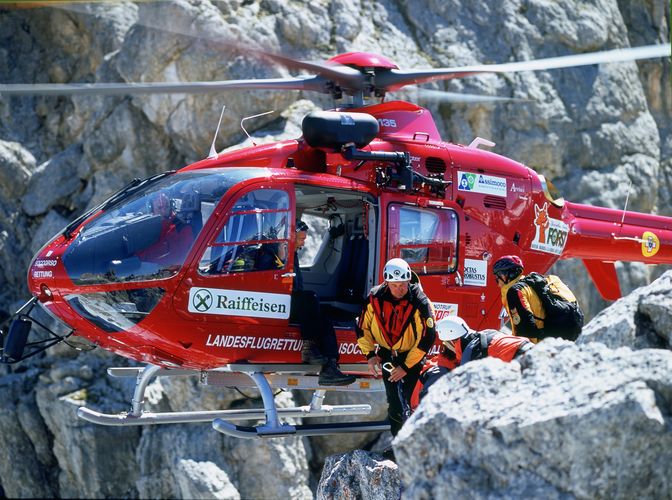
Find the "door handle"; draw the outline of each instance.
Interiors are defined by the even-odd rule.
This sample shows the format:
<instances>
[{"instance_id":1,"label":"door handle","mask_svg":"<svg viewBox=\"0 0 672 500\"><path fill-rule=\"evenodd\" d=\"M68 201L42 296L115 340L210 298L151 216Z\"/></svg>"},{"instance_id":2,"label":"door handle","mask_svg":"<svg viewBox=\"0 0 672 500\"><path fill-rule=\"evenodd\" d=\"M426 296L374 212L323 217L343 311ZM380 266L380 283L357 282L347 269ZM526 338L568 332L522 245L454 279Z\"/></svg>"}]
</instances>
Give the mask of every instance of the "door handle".
<instances>
[{"instance_id":1,"label":"door handle","mask_svg":"<svg viewBox=\"0 0 672 500\"><path fill-rule=\"evenodd\" d=\"M297 274L293 272L289 272L281 275L281 278L294 278L296 275Z\"/></svg>"}]
</instances>

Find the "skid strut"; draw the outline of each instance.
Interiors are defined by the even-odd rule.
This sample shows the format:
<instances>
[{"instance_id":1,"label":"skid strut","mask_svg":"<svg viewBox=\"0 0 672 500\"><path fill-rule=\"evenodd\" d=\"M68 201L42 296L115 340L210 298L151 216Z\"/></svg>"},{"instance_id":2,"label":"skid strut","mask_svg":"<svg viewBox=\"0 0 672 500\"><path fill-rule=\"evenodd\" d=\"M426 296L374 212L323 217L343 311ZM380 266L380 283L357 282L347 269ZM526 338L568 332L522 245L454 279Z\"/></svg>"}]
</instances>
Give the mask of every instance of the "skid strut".
<instances>
[{"instance_id":1,"label":"skid strut","mask_svg":"<svg viewBox=\"0 0 672 500\"><path fill-rule=\"evenodd\" d=\"M115 377L137 377L130 411L117 414L106 414L83 407L78 408L77 414L80 418L96 424L112 426L133 426L154 424L211 422L214 429L222 433L241 438L276 437L295 435L305 436L357 432L385 431L389 429L388 421L289 425L281 422L280 418L298 418L358 416L371 414L371 406L367 404L339 405L322 405L327 391L378 392L384 390L381 380L358 378L356 382L348 386L321 386L317 385L316 367L308 365L245 365L228 365L219 369L206 371L173 369L167 370L154 365L148 365L143 368L109 368L108 374ZM199 376L202 384L213 385L258 388L264 408L250 409L178 412L149 412L144 410L145 392L151 379L156 376ZM290 408L276 408L273 391L274 388L314 390L310 405ZM256 426L239 426L231 423L243 420L264 420ZM344 365L342 369L363 374L361 365Z\"/></svg>"}]
</instances>

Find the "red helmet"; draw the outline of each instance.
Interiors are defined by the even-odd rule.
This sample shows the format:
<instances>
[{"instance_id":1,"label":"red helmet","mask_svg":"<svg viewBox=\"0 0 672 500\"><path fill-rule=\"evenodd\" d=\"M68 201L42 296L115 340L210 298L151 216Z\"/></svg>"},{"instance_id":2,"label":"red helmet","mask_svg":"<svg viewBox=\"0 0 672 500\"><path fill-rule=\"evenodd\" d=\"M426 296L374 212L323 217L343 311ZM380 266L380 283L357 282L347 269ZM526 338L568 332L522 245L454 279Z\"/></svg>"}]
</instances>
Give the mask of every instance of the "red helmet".
<instances>
[{"instance_id":1,"label":"red helmet","mask_svg":"<svg viewBox=\"0 0 672 500\"><path fill-rule=\"evenodd\" d=\"M523 262L521 258L515 255L506 255L496 261L493 267L493 273L496 275L502 275L506 276L510 279L517 277L522 272L524 268Z\"/></svg>"}]
</instances>

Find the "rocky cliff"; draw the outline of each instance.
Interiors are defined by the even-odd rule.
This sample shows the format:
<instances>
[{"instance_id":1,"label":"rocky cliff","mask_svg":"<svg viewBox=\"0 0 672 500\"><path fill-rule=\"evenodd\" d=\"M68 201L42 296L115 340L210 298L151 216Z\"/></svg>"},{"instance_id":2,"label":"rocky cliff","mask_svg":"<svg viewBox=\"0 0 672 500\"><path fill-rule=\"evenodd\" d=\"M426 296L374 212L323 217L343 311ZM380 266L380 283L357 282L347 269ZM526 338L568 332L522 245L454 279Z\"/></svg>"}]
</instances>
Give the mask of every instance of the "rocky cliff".
<instances>
[{"instance_id":1,"label":"rocky cliff","mask_svg":"<svg viewBox=\"0 0 672 500\"><path fill-rule=\"evenodd\" d=\"M284 75L286 70L239 57L216 43L222 36L305 60L323 60L343 51L362 50L384 54L403 68L507 61L669 41L669 11L665 2L507 0L489 5L449 0L345 0L301 2L223 0L198 2L74 3L52 8L0 9L0 79L1 83L213 80ZM599 426L616 426L615 411L628 410L627 424L660 441L638 455L656 471L656 455L669 461L669 381L660 373L670 363L665 351L612 351L626 336L639 349L644 332L669 347L669 329L657 320L670 315L666 300L649 300L638 291L616 325L596 317L584 337L600 343L570 345L549 343L530 357L530 367L488 363L453 376L461 389L481 382L484 398L462 398L446 386L433 397L436 416L425 408L413 419L466 435L484 445L467 458L465 448L429 449L411 468L416 451L405 431L398 444L402 483L412 497L471 487L485 498L499 487L511 497L528 492L561 497L626 497L631 490L604 483L592 485L582 470L614 475L629 463L609 452L569 464L541 461L554 442L563 453L586 452L567 430L577 424L586 435L600 437ZM336 453L371 446L376 437L284 439L250 443L215 435L208 424L121 429L95 427L75 419L74 409L84 402L107 411L128 409L129 382L106 379L104 369L121 361L107 353L74 351L64 346L51 351L49 356L14 368L0 367L0 442L6 458L0 459L0 491L11 497L293 497L330 496L324 484L316 488L325 458ZM332 105L323 98L292 92L227 92L220 95L0 98L0 318L7 316L26 295L25 271L34 252L66 223L132 179L184 165L207 155L222 105L227 104L219 146L236 145L245 137L238 125L240 118L274 109L276 113L252 122L249 128L259 138L298 137L300 119L309 107ZM477 135L497 142L495 151L523 162L552 178L571 200L621 208L625 204L627 181L632 181L628 208L671 215L672 159L670 64L668 60L463 80L445 85L446 90L528 98L524 103L467 105L418 100L433 112L444 139L467 144ZM183 380L152 384L152 405L171 409L243 407L251 402L235 391L196 387ZM516 387L530 398L540 397L544 376L568 375L534 410L548 415L556 434L544 445L542 417L531 419L524 410L498 405L486 387L501 386L501 397L512 398ZM605 307L580 264L564 260L556 269L573 287L592 317ZM620 266L619 273L626 292L649 282L663 271L634 264ZM561 366L572 361L589 382L604 372L611 381L593 395L583 382L578 393L569 391L580 379ZM647 484L633 479L646 492L670 486L653 471ZM381 484L395 483L386 471L375 465ZM634 445L629 434L605 450ZM329 471L355 461L331 459ZM499 453L502 465L491 470L486 464ZM283 393L279 405L302 396ZM452 464L425 476L437 463ZM371 487L368 497L388 491ZM446 411L441 397L454 398ZM664 342L655 329L668 333Z\"/></svg>"}]
</instances>

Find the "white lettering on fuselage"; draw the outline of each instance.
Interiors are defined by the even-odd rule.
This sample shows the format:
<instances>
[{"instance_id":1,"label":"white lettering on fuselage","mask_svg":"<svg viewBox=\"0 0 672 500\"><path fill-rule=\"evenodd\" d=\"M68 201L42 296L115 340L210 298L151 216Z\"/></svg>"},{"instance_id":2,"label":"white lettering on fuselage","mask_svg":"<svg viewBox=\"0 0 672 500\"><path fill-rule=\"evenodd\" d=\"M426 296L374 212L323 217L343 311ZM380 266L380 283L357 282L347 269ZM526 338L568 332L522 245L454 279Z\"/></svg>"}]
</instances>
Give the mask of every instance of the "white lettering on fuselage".
<instances>
[{"instance_id":1,"label":"white lettering on fuselage","mask_svg":"<svg viewBox=\"0 0 672 500\"><path fill-rule=\"evenodd\" d=\"M227 335L209 334L206 343L206 347L215 347L230 348L268 350L291 351L300 351L303 345L303 340L299 339L276 338L266 337L259 337L239 335Z\"/></svg>"}]
</instances>

